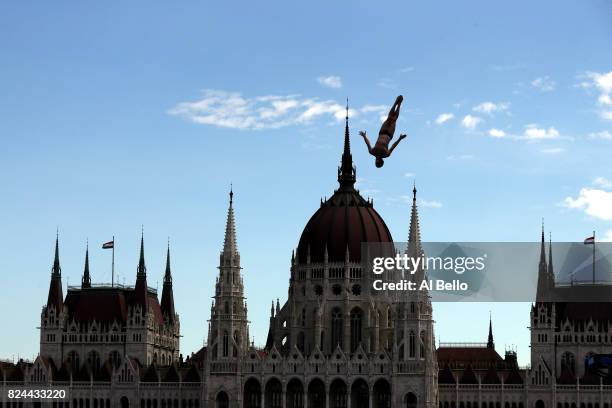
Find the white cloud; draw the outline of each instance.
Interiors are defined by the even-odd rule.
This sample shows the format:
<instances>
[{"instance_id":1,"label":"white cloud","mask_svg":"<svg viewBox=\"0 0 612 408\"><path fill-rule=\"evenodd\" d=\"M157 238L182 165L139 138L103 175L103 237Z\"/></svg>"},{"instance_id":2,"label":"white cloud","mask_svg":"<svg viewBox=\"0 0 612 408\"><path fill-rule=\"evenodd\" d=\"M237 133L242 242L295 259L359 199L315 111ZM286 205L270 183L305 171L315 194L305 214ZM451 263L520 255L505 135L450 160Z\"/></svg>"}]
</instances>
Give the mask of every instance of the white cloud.
<instances>
[{"instance_id":1,"label":"white cloud","mask_svg":"<svg viewBox=\"0 0 612 408\"><path fill-rule=\"evenodd\" d=\"M342 86L342 81L341 77L331 75L333 76L321 76L317 78L317 80L320 84L329 88L336 89L341 88Z\"/></svg>"},{"instance_id":2,"label":"white cloud","mask_svg":"<svg viewBox=\"0 0 612 408\"><path fill-rule=\"evenodd\" d=\"M435 123L439 125L451 120L454 118L454 114L452 113L442 113L435 119Z\"/></svg>"},{"instance_id":3,"label":"white cloud","mask_svg":"<svg viewBox=\"0 0 612 408\"><path fill-rule=\"evenodd\" d=\"M526 126L524 134L524 138L531 140L556 139L560 137L559 131L553 127L549 127L548 129L539 127L535 124L530 124Z\"/></svg>"},{"instance_id":4,"label":"white cloud","mask_svg":"<svg viewBox=\"0 0 612 408\"><path fill-rule=\"evenodd\" d=\"M599 93L597 103L600 107L599 113L602 119L612 121L612 71L605 73L587 72L579 77L583 79L577 86L584 89L595 88Z\"/></svg>"},{"instance_id":5,"label":"white cloud","mask_svg":"<svg viewBox=\"0 0 612 408\"><path fill-rule=\"evenodd\" d=\"M442 207L442 202L433 200L431 201L421 199L417 199L417 204L422 207L431 208L435 208L437 209Z\"/></svg>"},{"instance_id":6,"label":"white cloud","mask_svg":"<svg viewBox=\"0 0 612 408\"><path fill-rule=\"evenodd\" d=\"M499 103L495 103L488 101L473 107L473 111L485 114L491 114L497 112L501 112L507 110L509 107L509 103L503 102Z\"/></svg>"},{"instance_id":7,"label":"white cloud","mask_svg":"<svg viewBox=\"0 0 612 408\"><path fill-rule=\"evenodd\" d=\"M475 129L483 120L477 116L473 116L468 114L462 119L461 124L463 127L469 130L475 130Z\"/></svg>"},{"instance_id":8,"label":"white cloud","mask_svg":"<svg viewBox=\"0 0 612 408\"><path fill-rule=\"evenodd\" d=\"M592 133L589 134L589 138L593 139L612 140L612 132L605 130L603 131Z\"/></svg>"},{"instance_id":9,"label":"white cloud","mask_svg":"<svg viewBox=\"0 0 612 408\"><path fill-rule=\"evenodd\" d=\"M549 77L550 76L542 76L544 77L539 77L531 81L531 85L535 88L536 88L543 92L550 92L555 90L556 88L556 82Z\"/></svg>"},{"instance_id":10,"label":"white cloud","mask_svg":"<svg viewBox=\"0 0 612 408\"><path fill-rule=\"evenodd\" d=\"M565 148L557 147L554 147L550 148L546 148L541 150L542 153L547 154L559 154L565 152L566 150Z\"/></svg>"},{"instance_id":11,"label":"white cloud","mask_svg":"<svg viewBox=\"0 0 612 408\"><path fill-rule=\"evenodd\" d=\"M506 132L504 130L493 128L491 128L488 132L489 136L496 138L502 138L506 136Z\"/></svg>"},{"instance_id":12,"label":"white cloud","mask_svg":"<svg viewBox=\"0 0 612 408\"><path fill-rule=\"evenodd\" d=\"M612 181L609 180L603 177L598 177L593 180L593 184L607 189L612 189Z\"/></svg>"},{"instance_id":13,"label":"white cloud","mask_svg":"<svg viewBox=\"0 0 612 408\"><path fill-rule=\"evenodd\" d=\"M414 71L414 67L410 66L409 66L407 67L406 67L399 69L399 72L404 73L406 73Z\"/></svg>"},{"instance_id":14,"label":"white cloud","mask_svg":"<svg viewBox=\"0 0 612 408\"><path fill-rule=\"evenodd\" d=\"M408 178L412 178L416 176L416 174L411 172L407 172L403 175Z\"/></svg>"},{"instance_id":15,"label":"white cloud","mask_svg":"<svg viewBox=\"0 0 612 408\"><path fill-rule=\"evenodd\" d=\"M428 208L434 208L438 209L442 207L443 206L441 202L436 200L428 200L417 198L417 205L421 207ZM400 199L406 203L412 203L413 197L412 195L402 195Z\"/></svg>"},{"instance_id":16,"label":"white cloud","mask_svg":"<svg viewBox=\"0 0 612 408\"><path fill-rule=\"evenodd\" d=\"M608 221L612 220L612 192L606 191L601 189L589 188L584 188L580 189L579 196L575 198L571 197L566 197L562 204L565 208L583 210L588 215L600 219Z\"/></svg>"},{"instance_id":17,"label":"white cloud","mask_svg":"<svg viewBox=\"0 0 612 408\"><path fill-rule=\"evenodd\" d=\"M346 114L346 109L344 105L333 100L322 100L318 98L305 98L298 95L272 95L252 97L244 97L240 93L217 90L203 90L201 98L190 102L181 102L167 112L170 114L181 117L191 122L225 128L248 130L267 129L274 129L293 125L309 123L322 118L332 118L336 120L343 120ZM349 114L353 117L378 112L385 107L381 105L366 105L360 108L350 109Z\"/></svg>"}]
</instances>

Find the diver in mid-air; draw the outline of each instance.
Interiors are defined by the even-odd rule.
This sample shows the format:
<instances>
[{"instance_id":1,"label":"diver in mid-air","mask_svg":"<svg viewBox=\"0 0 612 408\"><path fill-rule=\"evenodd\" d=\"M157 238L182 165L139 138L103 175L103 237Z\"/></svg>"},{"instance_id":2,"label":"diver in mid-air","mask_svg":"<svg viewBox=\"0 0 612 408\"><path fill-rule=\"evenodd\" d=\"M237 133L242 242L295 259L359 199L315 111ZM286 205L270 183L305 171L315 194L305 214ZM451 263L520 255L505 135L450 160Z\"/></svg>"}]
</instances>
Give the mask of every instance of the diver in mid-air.
<instances>
[{"instance_id":1,"label":"diver in mid-air","mask_svg":"<svg viewBox=\"0 0 612 408\"><path fill-rule=\"evenodd\" d=\"M375 157L375 165L379 168L385 164L383 159L390 156L401 140L405 138L407 134L400 134L399 138L389 149L389 143L393 137L395 131L396 123L399 116L401 103L403 102L403 96L399 95L396 99L390 111L387 118L383 123L380 129L378 138L373 148L364 130L358 133L363 137L368 149L369 153Z\"/></svg>"}]
</instances>

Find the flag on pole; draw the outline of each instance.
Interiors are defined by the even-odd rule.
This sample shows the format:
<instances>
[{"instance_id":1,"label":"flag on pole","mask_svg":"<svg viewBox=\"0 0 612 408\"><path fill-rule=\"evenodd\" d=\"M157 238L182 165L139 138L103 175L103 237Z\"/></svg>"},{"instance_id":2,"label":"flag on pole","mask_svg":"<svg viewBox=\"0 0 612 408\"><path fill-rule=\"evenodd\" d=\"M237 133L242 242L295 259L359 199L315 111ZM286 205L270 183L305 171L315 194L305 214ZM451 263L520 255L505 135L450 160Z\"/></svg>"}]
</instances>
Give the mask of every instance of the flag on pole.
<instances>
[{"instance_id":1,"label":"flag on pole","mask_svg":"<svg viewBox=\"0 0 612 408\"><path fill-rule=\"evenodd\" d=\"M593 245L595 242L595 238L596 237L592 236L590 237L589 237L584 240L584 244L587 245Z\"/></svg>"},{"instance_id":2,"label":"flag on pole","mask_svg":"<svg viewBox=\"0 0 612 408\"><path fill-rule=\"evenodd\" d=\"M114 248L114 240L102 244L102 249L110 249Z\"/></svg>"}]
</instances>

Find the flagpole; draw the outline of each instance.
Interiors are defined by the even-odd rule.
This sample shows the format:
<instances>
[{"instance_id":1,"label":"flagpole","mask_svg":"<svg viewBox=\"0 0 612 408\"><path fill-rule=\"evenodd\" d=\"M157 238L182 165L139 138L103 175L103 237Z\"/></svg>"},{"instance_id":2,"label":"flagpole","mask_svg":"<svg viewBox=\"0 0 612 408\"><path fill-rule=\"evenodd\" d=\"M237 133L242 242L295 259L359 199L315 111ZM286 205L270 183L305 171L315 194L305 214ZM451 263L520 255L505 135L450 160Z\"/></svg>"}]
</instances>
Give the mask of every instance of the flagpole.
<instances>
[{"instance_id":1,"label":"flagpole","mask_svg":"<svg viewBox=\"0 0 612 408\"><path fill-rule=\"evenodd\" d=\"M593 255L592 270L593 280L593 284L595 284L595 247L596 243L595 238L595 231L593 231Z\"/></svg>"},{"instance_id":2,"label":"flagpole","mask_svg":"<svg viewBox=\"0 0 612 408\"><path fill-rule=\"evenodd\" d=\"M114 287L114 264L115 246L115 238L113 234L113 238L112 255L112 276L111 287Z\"/></svg>"}]
</instances>

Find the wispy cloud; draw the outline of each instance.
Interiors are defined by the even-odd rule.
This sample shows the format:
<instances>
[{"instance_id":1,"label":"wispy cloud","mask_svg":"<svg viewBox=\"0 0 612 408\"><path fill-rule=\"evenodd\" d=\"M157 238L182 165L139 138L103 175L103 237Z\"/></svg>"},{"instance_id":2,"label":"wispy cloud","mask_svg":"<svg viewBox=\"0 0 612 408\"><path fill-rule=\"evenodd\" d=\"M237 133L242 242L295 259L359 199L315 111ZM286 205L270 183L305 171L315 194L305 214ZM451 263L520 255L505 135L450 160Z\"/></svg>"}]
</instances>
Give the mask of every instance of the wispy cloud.
<instances>
[{"instance_id":1,"label":"wispy cloud","mask_svg":"<svg viewBox=\"0 0 612 408\"><path fill-rule=\"evenodd\" d=\"M612 181L611 181L604 177L598 177L593 180L593 184L602 188L608 189L612 189Z\"/></svg>"},{"instance_id":2,"label":"wispy cloud","mask_svg":"<svg viewBox=\"0 0 612 408\"><path fill-rule=\"evenodd\" d=\"M322 85L329 88L336 89L341 88L343 84L340 76L336 76L332 75L333 76L321 76L317 78L317 81Z\"/></svg>"},{"instance_id":3,"label":"wispy cloud","mask_svg":"<svg viewBox=\"0 0 612 408\"><path fill-rule=\"evenodd\" d=\"M506 102L495 103L488 101L473 107L473 111L484 114L492 115L493 113L505 111L509 108L510 104Z\"/></svg>"},{"instance_id":4,"label":"wispy cloud","mask_svg":"<svg viewBox=\"0 0 612 408\"><path fill-rule=\"evenodd\" d=\"M556 82L553 80L548 76L544 76L542 77L538 77L531 81L531 85L535 88L538 89L543 92L550 92L555 90L556 88Z\"/></svg>"},{"instance_id":5,"label":"wispy cloud","mask_svg":"<svg viewBox=\"0 0 612 408\"><path fill-rule=\"evenodd\" d=\"M453 119L454 118L454 114L452 113L443 113L439 115L438 115L434 122L438 125L439 125L443 124Z\"/></svg>"},{"instance_id":6,"label":"wispy cloud","mask_svg":"<svg viewBox=\"0 0 612 408\"><path fill-rule=\"evenodd\" d=\"M569 209L576 209L584 211L584 213L595 218L608 221L612 220L612 192L601 189L586 187L580 190L579 195L575 198L567 196L562 203L563 206Z\"/></svg>"},{"instance_id":7,"label":"wispy cloud","mask_svg":"<svg viewBox=\"0 0 612 408\"><path fill-rule=\"evenodd\" d=\"M472 131L476 129L476 128L483 120L482 118L468 114L468 115L464 116L464 117L461 122L461 125L468 130Z\"/></svg>"},{"instance_id":8,"label":"wispy cloud","mask_svg":"<svg viewBox=\"0 0 612 408\"><path fill-rule=\"evenodd\" d=\"M541 150L542 153L547 154L558 154L563 153L567 150L565 148L557 147L554 147L550 148L545 148Z\"/></svg>"},{"instance_id":9,"label":"wispy cloud","mask_svg":"<svg viewBox=\"0 0 612 408\"><path fill-rule=\"evenodd\" d=\"M418 198L417 199L417 205L421 207L428 208L432 208L437 209L442 208L443 205L441 201L435 200L429 200ZM412 203L413 197L414 196L408 195L402 195L400 199L406 203Z\"/></svg>"},{"instance_id":10,"label":"wispy cloud","mask_svg":"<svg viewBox=\"0 0 612 408\"><path fill-rule=\"evenodd\" d=\"M412 72L416 69L415 68L411 66L407 66L407 67L400 68L398 71L401 73L407 73Z\"/></svg>"},{"instance_id":11,"label":"wispy cloud","mask_svg":"<svg viewBox=\"0 0 612 408\"><path fill-rule=\"evenodd\" d=\"M430 208L435 208L437 209L442 207L442 203L439 201L434 201L436 200L431 201L422 199L421 200L417 200L417 204L423 207Z\"/></svg>"},{"instance_id":12,"label":"wispy cloud","mask_svg":"<svg viewBox=\"0 0 612 408\"><path fill-rule=\"evenodd\" d=\"M545 128L539 127L535 124L530 124L526 126L524 133L524 138L530 140L555 139L559 138L560 134L558 130L553 127Z\"/></svg>"},{"instance_id":13,"label":"wispy cloud","mask_svg":"<svg viewBox=\"0 0 612 408\"><path fill-rule=\"evenodd\" d=\"M408 172L404 173L404 176L408 178L413 178L417 175L416 174L411 172Z\"/></svg>"},{"instance_id":14,"label":"wispy cloud","mask_svg":"<svg viewBox=\"0 0 612 408\"><path fill-rule=\"evenodd\" d=\"M580 76L581 82L577 84L577 86L585 89L595 88L598 92L598 96L597 103L600 109L599 114L602 119L612 121L612 70L606 73L588 72Z\"/></svg>"},{"instance_id":15,"label":"wispy cloud","mask_svg":"<svg viewBox=\"0 0 612 408\"><path fill-rule=\"evenodd\" d=\"M488 132L488 135L495 138L501 138L506 137L506 132L503 130L495 128L491 128Z\"/></svg>"},{"instance_id":16,"label":"wispy cloud","mask_svg":"<svg viewBox=\"0 0 612 408\"><path fill-rule=\"evenodd\" d=\"M603 130L603 131L591 133L589 134L589 138L592 139L611 140L612 140L612 132L605 130Z\"/></svg>"},{"instance_id":17,"label":"wispy cloud","mask_svg":"<svg viewBox=\"0 0 612 408\"><path fill-rule=\"evenodd\" d=\"M273 95L250 97L244 97L240 93L208 89L203 91L199 99L189 102L181 102L167 112L172 115L178 116L194 123L226 128L245 130L274 129L293 125L306 124L322 118L341 120L345 117L346 111L344 105L333 100L322 100L318 98L305 98L298 95ZM360 108L352 108L348 113L353 117L374 113L378 113L385 107L381 105L366 105Z\"/></svg>"}]
</instances>

